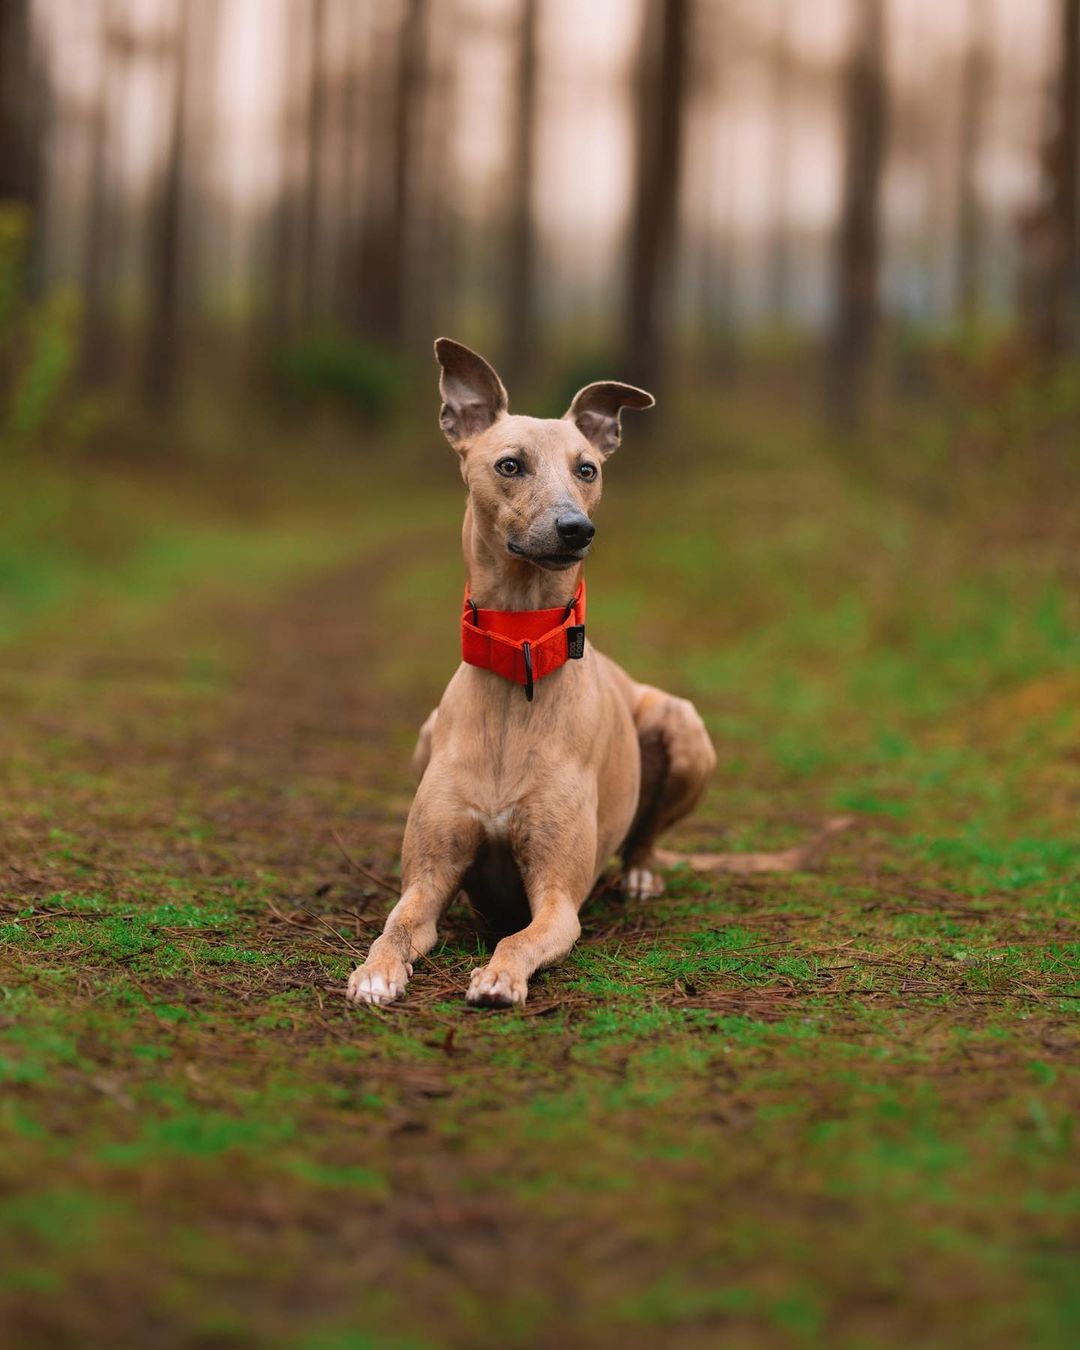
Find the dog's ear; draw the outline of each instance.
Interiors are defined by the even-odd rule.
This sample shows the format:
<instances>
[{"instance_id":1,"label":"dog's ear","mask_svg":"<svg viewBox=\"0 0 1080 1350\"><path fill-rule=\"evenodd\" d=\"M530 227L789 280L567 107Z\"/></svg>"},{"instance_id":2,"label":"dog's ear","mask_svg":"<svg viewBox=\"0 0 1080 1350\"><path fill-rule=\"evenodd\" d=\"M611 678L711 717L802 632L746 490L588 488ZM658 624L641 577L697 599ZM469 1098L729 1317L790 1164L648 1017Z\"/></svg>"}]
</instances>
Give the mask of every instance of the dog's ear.
<instances>
[{"instance_id":1,"label":"dog's ear","mask_svg":"<svg viewBox=\"0 0 1080 1350\"><path fill-rule=\"evenodd\" d=\"M494 369L473 350L442 336L435 343L435 353L440 366L439 388L442 401L439 420L441 428L452 446L460 451L474 438L490 427L508 409L508 395Z\"/></svg>"},{"instance_id":2,"label":"dog's ear","mask_svg":"<svg viewBox=\"0 0 1080 1350\"><path fill-rule=\"evenodd\" d=\"M641 389L617 382L599 382L588 385L578 392L564 417L573 422L599 454L606 457L619 447L621 436L620 412L623 407L646 409L653 407L656 402L652 395Z\"/></svg>"}]
</instances>

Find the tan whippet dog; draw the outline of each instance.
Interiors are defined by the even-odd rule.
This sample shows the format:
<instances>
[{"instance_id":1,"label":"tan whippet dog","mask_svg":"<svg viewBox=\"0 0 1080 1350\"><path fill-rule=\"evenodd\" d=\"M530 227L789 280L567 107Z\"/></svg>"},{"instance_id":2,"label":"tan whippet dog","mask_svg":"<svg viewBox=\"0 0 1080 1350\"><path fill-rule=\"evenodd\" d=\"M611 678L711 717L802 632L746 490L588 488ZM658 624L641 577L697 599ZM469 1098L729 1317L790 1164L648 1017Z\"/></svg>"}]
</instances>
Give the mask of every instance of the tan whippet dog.
<instances>
[{"instance_id":1,"label":"tan whippet dog","mask_svg":"<svg viewBox=\"0 0 1080 1350\"><path fill-rule=\"evenodd\" d=\"M487 965L474 970L466 997L474 1005L503 1006L524 1003L532 973L565 957L581 933L578 912L614 853L622 856L627 894L638 897L661 892L657 866L683 860L702 870L737 872L788 871L803 867L819 841L778 854L672 855L655 849L657 835L688 814L701 799L716 759L704 724L691 702L635 681L593 648L570 622L594 528L591 518L600 500L602 466L619 444L621 408L650 408L653 396L629 385L605 381L583 387L562 419L542 419L509 414L507 393L494 369L475 352L443 337L434 344L440 367L441 427L457 454L468 492L462 537L475 637L486 616L529 620L515 612L551 610L560 663L550 673L490 668L464 661L421 731L414 762L421 779L406 825L402 857L403 892L364 963L348 979L349 999L382 1005L402 995L417 959L432 949L441 917L460 889L492 921L515 914L528 924L498 942ZM495 642L517 662L519 649Z\"/></svg>"}]
</instances>

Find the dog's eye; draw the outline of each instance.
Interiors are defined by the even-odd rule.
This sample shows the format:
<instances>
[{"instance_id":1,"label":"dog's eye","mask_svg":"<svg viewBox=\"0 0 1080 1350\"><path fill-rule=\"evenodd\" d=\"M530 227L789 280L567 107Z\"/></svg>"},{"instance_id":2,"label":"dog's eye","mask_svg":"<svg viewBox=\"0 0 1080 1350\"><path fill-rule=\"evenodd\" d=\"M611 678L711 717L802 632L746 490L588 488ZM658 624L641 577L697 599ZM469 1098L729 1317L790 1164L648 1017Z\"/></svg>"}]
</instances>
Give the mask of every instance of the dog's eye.
<instances>
[{"instance_id":1,"label":"dog's eye","mask_svg":"<svg viewBox=\"0 0 1080 1350\"><path fill-rule=\"evenodd\" d=\"M517 476L522 470L522 465L519 460L511 456L505 456L495 463L495 470L501 475L507 477Z\"/></svg>"},{"instance_id":2,"label":"dog's eye","mask_svg":"<svg viewBox=\"0 0 1080 1350\"><path fill-rule=\"evenodd\" d=\"M596 479L598 471L595 465L589 462L583 462L577 469L578 476L584 480L590 482Z\"/></svg>"}]
</instances>

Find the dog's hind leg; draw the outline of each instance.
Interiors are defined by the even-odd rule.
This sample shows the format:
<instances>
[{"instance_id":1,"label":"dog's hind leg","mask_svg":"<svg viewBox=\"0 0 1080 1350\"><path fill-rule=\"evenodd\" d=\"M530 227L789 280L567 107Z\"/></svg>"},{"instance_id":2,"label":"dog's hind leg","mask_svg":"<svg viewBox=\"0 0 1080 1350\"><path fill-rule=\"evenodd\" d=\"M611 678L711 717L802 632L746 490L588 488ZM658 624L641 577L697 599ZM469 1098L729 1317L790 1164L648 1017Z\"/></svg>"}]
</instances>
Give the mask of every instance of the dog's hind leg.
<instances>
[{"instance_id":1,"label":"dog's hind leg","mask_svg":"<svg viewBox=\"0 0 1080 1350\"><path fill-rule=\"evenodd\" d=\"M684 853L661 849L654 849L653 857L657 864L667 867L686 864L694 871L748 875L752 874L802 871L810 867L824 850L833 837L853 825L853 817L833 817L813 836L799 845L776 852L714 853Z\"/></svg>"},{"instance_id":2,"label":"dog's hind leg","mask_svg":"<svg viewBox=\"0 0 1080 1350\"><path fill-rule=\"evenodd\" d=\"M657 869L687 863L694 871L736 874L800 871L810 866L831 838L851 823L847 816L830 820L816 836L799 846L777 852L686 854L656 848L658 835L684 817L699 803L716 762L713 748L701 718L689 701L671 696L649 686L639 685L635 691L634 717L641 750L642 784L637 815L622 849L626 893L635 897L661 893L663 886Z\"/></svg>"},{"instance_id":3,"label":"dog's hind leg","mask_svg":"<svg viewBox=\"0 0 1080 1350\"><path fill-rule=\"evenodd\" d=\"M660 893L664 886L656 871L655 841L660 834L690 813L701 800L716 762L716 755L702 719L690 702L647 685L636 685L633 713L641 751L641 784L637 814L621 850L625 873L624 890L636 898Z\"/></svg>"},{"instance_id":4,"label":"dog's hind leg","mask_svg":"<svg viewBox=\"0 0 1080 1350\"><path fill-rule=\"evenodd\" d=\"M413 770L418 781L423 777L431 756L432 736L439 709L435 708L421 726L411 762Z\"/></svg>"}]
</instances>

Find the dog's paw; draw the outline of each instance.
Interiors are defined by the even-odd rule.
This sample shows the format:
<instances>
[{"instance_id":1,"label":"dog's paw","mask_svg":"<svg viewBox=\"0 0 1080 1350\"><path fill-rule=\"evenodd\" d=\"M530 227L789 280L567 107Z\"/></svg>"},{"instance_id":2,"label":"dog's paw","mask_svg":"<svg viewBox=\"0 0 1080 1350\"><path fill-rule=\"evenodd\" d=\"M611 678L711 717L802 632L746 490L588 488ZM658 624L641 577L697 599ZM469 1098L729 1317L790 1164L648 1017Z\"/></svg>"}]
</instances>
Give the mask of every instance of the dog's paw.
<instances>
[{"instance_id":1,"label":"dog's paw","mask_svg":"<svg viewBox=\"0 0 1080 1350\"><path fill-rule=\"evenodd\" d=\"M390 961L381 959L373 961L369 960L353 971L349 978L346 993L349 1000L355 1003L383 1005L390 1003L403 993L409 977L412 973L412 968L396 960Z\"/></svg>"},{"instance_id":2,"label":"dog's paw","mask_svg":"<svg viewBox=\"0 0 1080 1350\"><path fill-rule=\"evenodd\" d=\"M473 971L466 998L471 1005L487 1007L506 1007L524 1004L528 990L526 979L506 968L490 965Z\"/></svg>"},{"instance_id":3,"label":"dog's paw","mask_svg":"<svg viewBox=\"0 0 1080 1350\"><path fill-rule=\"evenodd\" d=\"M662 877L648 868L639 866L635 866L628 869L623 880L622 887L624 893L628 898L638 900L645 899L663 894L665 887Z\"/></svg>"}]
</instances>

